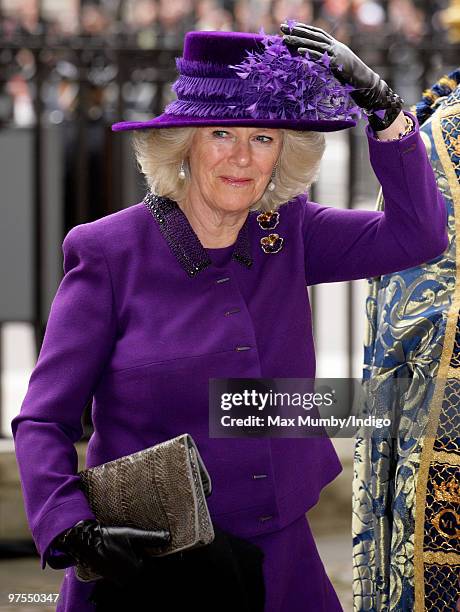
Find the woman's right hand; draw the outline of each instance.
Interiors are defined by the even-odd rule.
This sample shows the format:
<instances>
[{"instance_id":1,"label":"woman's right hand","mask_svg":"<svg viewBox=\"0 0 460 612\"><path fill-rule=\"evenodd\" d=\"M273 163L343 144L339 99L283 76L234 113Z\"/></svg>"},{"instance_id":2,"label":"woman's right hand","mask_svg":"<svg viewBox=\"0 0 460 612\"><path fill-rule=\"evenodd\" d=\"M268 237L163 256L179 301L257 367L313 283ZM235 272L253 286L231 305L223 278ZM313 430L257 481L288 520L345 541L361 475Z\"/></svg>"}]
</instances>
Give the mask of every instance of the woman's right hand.
<instances>
[{"instance_id":1,"label":"woman's right hand","mask_svg":"<svg viewBox=\"0 0 460 612\"><path fill-rule=\"evenodd\" d=\"M265 601L265 587L263 571L264 551L251 542L236 536L214 525L215 537L211 543L160 557L152 556L145 560L145 568L132 581L129 585L119 587L104 580L97 580L89 600L95 605L96 612L125 612L130 609L139 612L149 612L153 610L187 609L218 610L222 612L263 612ZM196 586L206 584L205 593Z\"/></svg>"},{"instance_id":2,"label":"woman's right hand","mask_svg":"<svg viewBox=\"0 0 460 612\"><path fill-rule=\"evenodd\" d=\"M142 554L145 548L166 545L170 540L170 532L166 530L150 531L128 527L102 526L98 521L89 519L80 521L53 541L53 546L68 554L78 563L92 570L101 576L121 586L126 584L143 569L145 556Z\"/></svg>"}]
</instances>

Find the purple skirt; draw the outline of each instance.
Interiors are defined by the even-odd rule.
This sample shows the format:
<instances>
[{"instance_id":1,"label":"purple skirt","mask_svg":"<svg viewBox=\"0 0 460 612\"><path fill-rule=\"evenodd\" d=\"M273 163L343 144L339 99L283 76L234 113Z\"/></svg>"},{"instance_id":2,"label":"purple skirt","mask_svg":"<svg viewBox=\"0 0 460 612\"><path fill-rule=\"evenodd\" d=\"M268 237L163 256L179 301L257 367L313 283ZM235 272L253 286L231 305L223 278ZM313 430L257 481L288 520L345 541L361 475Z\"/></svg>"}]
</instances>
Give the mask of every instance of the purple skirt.
<instances>
[{"instance_id":1,"label":"purple skirt","mask_svg":"<svg viewBox=\"0 0 460 612\"><path fill-rule=\"evenodd\" d=\"M307 520L304 515L282 529L267 534L244 538L260 547L265 554L263 568L266 593L265 612L344 612L322 563ZM61 589L57 612L94 612L95 606L88 599L93 587L93 583L82 583L75 578L73 566L65 569L65 574ZM239 536L233 529L234 535Z\"/></svg>"}]
</instances>

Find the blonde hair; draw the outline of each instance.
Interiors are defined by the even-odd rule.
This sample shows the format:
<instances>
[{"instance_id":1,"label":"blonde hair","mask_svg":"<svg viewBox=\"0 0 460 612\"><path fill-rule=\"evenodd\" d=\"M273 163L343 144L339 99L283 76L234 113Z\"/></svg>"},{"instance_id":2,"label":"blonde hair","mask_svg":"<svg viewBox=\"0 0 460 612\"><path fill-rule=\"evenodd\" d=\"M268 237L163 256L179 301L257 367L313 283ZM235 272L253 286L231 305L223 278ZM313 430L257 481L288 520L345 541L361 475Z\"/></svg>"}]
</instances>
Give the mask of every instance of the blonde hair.
<instances>
[{"instance_id":1,"label":"blonde hair","mask_svg":"<svg viewBox=\"0 0 460 612\"><path fill-rule=\"evenodd\" d=\"M193 127L140 130L134 133L133 145L137 163L146 180L149 189L154 193L180 202L185 198L188 186L189 175L186 163L186 180L180 180L178 174L182 160L187 159L195 131L201 128ZM318 177L320 163L325 147L325 138L322 132L287 130L283 130L283 143L274 174L275 190L271 191L267 189L259 200L251 206L249 210L276 210L280 205L305 192Z\"/></svg>"}]
</instances>

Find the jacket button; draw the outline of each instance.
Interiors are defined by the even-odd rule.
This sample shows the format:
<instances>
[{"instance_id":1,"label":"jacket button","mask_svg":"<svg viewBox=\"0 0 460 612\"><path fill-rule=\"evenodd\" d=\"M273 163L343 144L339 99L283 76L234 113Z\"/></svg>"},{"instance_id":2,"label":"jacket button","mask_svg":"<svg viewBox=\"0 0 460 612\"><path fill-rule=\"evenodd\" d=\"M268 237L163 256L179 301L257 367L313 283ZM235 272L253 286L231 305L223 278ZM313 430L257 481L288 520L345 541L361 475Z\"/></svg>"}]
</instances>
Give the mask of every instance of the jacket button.
<instances>
[{"instance_id":1,"label":"jacket button","mask_svg":"<svg viewBox=\"0 0 460 612\"><path fill-rule=\"evenodd\" d=\"M225 311L225 316L230 316L228 315L234 314L240 312L240 310L239 308L235 308L235 309L230 310L226 312Z\"/></svg>"},{"instance_id":2,"label":"jacket button","mask_svg":"<svg viewBox=\"0 0 460 612\"><path fill-rule=\"evenodd\" d=\"M260 479L267 478L267 474L254 474L253 477L253 479Z\"/></svg>"},{"instance_id":3,"label":"jacket button","mask_svg":"<svg viewBox=\"0 0 460 612\"><path fill-rule=\"evenodd\" d=\"M239 351L244 351L249 350L253 347L247 346L239 346L234 350Z\"/></svg>"},{"instance_id":4,"label":"jacket button","mask_svg":"<svg viewBox=\"0 0 460 612\"><path fill-rule=\"evenodd\" d=\"M216 283L222 283L230 280L230 278L228 277L224 277L220 279L218 279L217 278Z\"/></svg>"},{"instance_id":5,"label":"jacket button","mask_svg":"<svg viewBox=\"0 0 460 612\"><path fill-rule=\"evenodd\" d=\"M259 519L262 522L264 522L273 518L273 515L263 515L265 516L260 516Z\"/></svg>"},{"instance_id":6,"label":"jacket button","mask_svg":"<svg viewBox=\"0 0 460 612\"><path fill-rule=\"evenodd\" d=\"M402 155L403 154L413 151L415 148L416 150L416 145L414 144L402 151Z\"/></svg>"}]
</instances>

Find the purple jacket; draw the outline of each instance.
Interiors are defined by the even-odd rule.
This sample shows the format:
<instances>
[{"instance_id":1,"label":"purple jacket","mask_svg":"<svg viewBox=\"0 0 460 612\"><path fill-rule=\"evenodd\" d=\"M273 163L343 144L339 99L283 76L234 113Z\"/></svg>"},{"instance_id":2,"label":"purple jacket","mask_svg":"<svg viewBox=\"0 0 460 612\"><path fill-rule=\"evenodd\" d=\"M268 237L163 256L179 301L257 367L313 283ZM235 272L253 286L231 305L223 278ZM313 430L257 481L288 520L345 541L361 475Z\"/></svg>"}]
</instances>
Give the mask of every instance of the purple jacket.
<instances>
[{"instance_id":1,"label":"purple jacket","mask_svg":"<svg viewBox=\"0 0 460 612\"><path fill-rule=\"evenodd\" d=\"M193 436L212 478L213 490L208 502L212 518L219 526L243 537L279 530L314 506L323 487L337 476L342 468L329 439L209 439L208 434L208 378L213 377L315 377L315 356L307 285L371 277L412 267L441 255L448 245L446 209L416 125L416 132L398 141L380 142L367 130L371 163L385 193L385 211L345 210L309 202L304 194L279 207L280 221L275 230L285 241L279 253L264 254L259 240L270 232L259 227L255 212L250 212L234 246L216 250L204 249L179 207L158 203L152 211L143 202L70 230L63 243L65 275L53 301L41 351L20 411L12 425L28 521L42 561L56 567L70 567L72 560L48 547L54 537L80 519L94 517L78 485L75 443L82 436L81 417L86 402L92 397L93 434L88 445L87 466L93 466L139 450L187 431ZM71 571L66 573L59 610L92 610L83 602L90 585L78 582Z\"/></svg>"}]
</instances>

